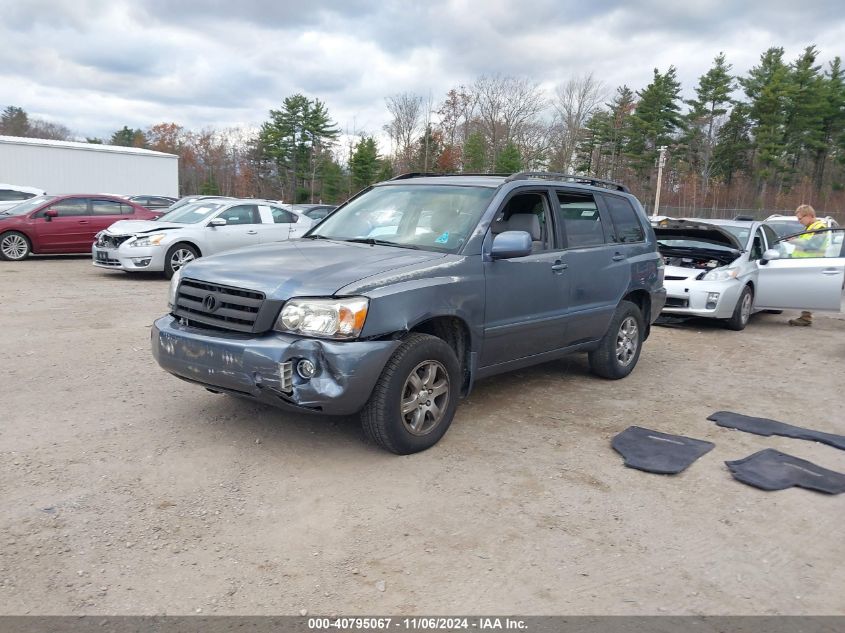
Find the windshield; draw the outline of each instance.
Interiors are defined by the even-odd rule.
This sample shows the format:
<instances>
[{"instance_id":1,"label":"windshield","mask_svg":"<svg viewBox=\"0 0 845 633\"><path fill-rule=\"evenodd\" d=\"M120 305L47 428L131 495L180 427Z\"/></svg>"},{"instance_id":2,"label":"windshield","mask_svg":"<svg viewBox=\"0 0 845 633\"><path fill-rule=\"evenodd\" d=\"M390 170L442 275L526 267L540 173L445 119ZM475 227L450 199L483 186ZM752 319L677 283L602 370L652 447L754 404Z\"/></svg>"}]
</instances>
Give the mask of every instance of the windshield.
<instances>
[{"instance_id":1,"label":"windshield","mask_svg":"<svg viewBox=\"0 0 845 633\"><path fill-rule=\"evenodd\" d=\"M159 217L157 221L166 222L188 224L194 224L202 221L210 216L210 214L222 208L225 204L221 203L197 202L197 203L186 205L171 211Z\"/></svg>"},{"instance_id":2,"label":"windshield","mask_svg":"<svg viewBox=\"0 0 845 633\"><path fill-rule=\"evenodd\" d=\"M777 221L767 221L766 224L772 228L777 233L778 237L783 237L803 232L805 228L798 220L779 220Z\"/></svg>"},{"instance_id":3,"label":"windshield","mask_svg":"<svg viewBox=\"0 0 845 633\"><path fill-rule=\"evenodd\" d=\"M36 196L2 211L0 211L0 214L11 215L17 216L26 214L44 204L45 203L55 199L55 196Z\"/></svg>"},{"instance_id":4,"label":"windshield","mask_svg":"<svg viewBox=\"0 0 845 633\"><path fill-rule=\"evenodd\" d=\"M462 247L497 190L492 188L439 185L384 185L370 190L331 215L309 233L307 237L319 237L344 241L369 241L426 250L455 253Z\"/></svg>"},{"instance_id":5,"label":"windshield","mask_svg":"<svg viewBox=\"0 0 845 633\"><path fill-rule=\"evenodd\" d=\"M720 227L732 234L736 238L740 245L744 248L748 241L750 233L750 228L746 227L735 226L727 225L723 225Z\"/></svg>"}]
</instances>

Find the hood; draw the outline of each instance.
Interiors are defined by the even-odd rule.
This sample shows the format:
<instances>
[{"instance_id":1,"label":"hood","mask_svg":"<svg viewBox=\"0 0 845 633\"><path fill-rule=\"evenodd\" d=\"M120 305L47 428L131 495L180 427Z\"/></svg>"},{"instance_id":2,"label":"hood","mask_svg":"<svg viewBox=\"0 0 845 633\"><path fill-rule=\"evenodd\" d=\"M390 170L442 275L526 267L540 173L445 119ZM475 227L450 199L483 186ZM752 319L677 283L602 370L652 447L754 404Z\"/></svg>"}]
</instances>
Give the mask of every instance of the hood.
<instances>
[{"instance_id":1,"label":"hood","mask_svg":"<svg viewBox=\"0 0 845 633\"><path fill-rule=\"evenodd\" d=\"M677 220L663 220L653 227L658 240L665 239L685 239L708 243L741 251L744 247L732 233L720 226L698 221Z\"/></svg>"},{"instance_id":2,"label":"hood","mask_svg":"<svg viewBox=\"0 0 845 633\"><path fill-rule=\"evenodd\" d=\"M295 239L287 241L247 247L196 260L184 268L184 277L206 282L263 292L268 299L285 300L295 296L331 296L340 289L361 279L406 266L419 264L443 258L445 254L395 247L323 240Z\"/></svg>"},{"instance_id":3,"label":"hood","mask_svg":"<svg viewBox=\"0 0 845 633\"><path fill-rule=\"evenodd\" d=\"M181 229L189 225L148 220L120 220L109 226L105 231L111 235L133 235L141 233L151 233L164 230Z\"/></svg>"}]
</instances>

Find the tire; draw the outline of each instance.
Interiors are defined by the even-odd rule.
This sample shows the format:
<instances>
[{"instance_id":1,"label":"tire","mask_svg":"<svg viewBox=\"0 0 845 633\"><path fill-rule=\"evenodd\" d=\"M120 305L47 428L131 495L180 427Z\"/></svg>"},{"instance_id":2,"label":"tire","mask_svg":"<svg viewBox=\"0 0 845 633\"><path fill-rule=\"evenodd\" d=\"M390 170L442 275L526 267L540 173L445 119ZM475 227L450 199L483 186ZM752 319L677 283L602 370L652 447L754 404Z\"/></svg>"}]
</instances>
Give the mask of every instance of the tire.
<instances>
[{"instance_id":1,"label":"tire","mask_svg":"<svg viewBox=\"0 0 845 633\"><path fill-rule=\"evenodd\" d=\"M200 257L197 249L191 245L186 243L177 243L169 248L165 257L164 268L164 274L167 279L171 279L176 270L177 270L189 262Z\"/></svg>"},{"instance_id":2,"label":"tire","mask_svg":"<svg viewBox=\"0 0 845 633\"><path fill-rule=\"evenodd\" d=\"M20 261L25 259L31 254L32 250L31 243L25 235L16 231L8 231L0 235L0 259L8 261Z\"/></svg>"},{"instance_id":3,"label":"tire","mask_svg":"<svg viewBox=\"0 0 845 633\"><path fill-rule=\"evenodd\" d=\"M454 351L443 340L430 335L414 333L406 338L387 363L367 403L360 413L361 424L366 438L380 447L399 455L406 455L426 450L438 442L450 427L457 406L461 382L461 371ZM430 400L422 400L424 387L428 387ZM432 391L445 388L442 392L431 396ZM403 403L408 409L403 416Z\"/></svg>"},{"instance_id":4,"label":"tire","mask_svg":"<svg viewBox=\"0 0 845 633\"><path fill-rule=\"evenodd\" d=\"M753 291L750 286L746 285L743 289L740 295L735 306L732 317L725 322L726 327L731 330L740 331L744 329L748 323L753 305Z\"/></svg>"},{"instance_id":5,"label":"tire","mask_svg":"<svg viewBox=\"0 0 845 633\"><path fill-rule=\"evenodd\" d=\"M588 358L591 371L601 377L614 380L624 378L632 372L638 361L640 355L645 329L642 313L637 305L629 301L623 300L618 306L605 335L601 340L597 349L589 353Z\"/></svg>"}]
</instances>

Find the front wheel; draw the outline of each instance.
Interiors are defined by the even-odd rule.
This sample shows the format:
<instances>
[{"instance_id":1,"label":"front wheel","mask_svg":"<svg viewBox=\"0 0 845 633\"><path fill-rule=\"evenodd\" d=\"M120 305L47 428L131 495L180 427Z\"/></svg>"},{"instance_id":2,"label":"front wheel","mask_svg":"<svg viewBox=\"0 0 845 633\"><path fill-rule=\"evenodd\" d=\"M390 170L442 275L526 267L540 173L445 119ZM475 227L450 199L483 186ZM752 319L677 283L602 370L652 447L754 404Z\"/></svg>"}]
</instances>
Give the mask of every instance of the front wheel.
<instances>
[{"instance_id":1,"label":"front wheel","mask_svg":"<svg viewBox=\"0 0 845 633\"><path fill-rule=\"evenodd\" d=\"M618 306L605 335L601 340L597 349L589 353L588 358L591 371L598 376L609 379L620 379L626 377L632 372L638 361L645 330L642 313L637 305L629 301L623 300Z\"/></svg>"},{"instance_id":2,"label":"front wheel","mask_svg":"<svg viewBox=\"0 0 845 633\"><path fill-rule=\"evenodd\" d=\"M742 291L740 296L736 304L731 318L725 322L727 328L736 331L740 331L744 329L748 323L751 315L753 304L753 292L750 286L745 286Z\"/></svg>"},{"instance_id":3,"label":"front wheel","mask_svg":"<svg viewBox=\"0 0 845 633\"><path fill-rule=\"evenodd\" d=\"M27 258L31 252L31 245L28 239L24 234L14 231L10 231L0 235L0 258L5 260L14 261L19 261Z\"/></svg>"},{"instance_id":4,"label":"front wheel","mask_svg":"<svg viewBox=\"0 0 845 633\"><path fill-rule=\"evenodd\" d=\"M454 351L443 340L430 335L414 333L406 338L387 363L368 401L360 415L364 433L369 440L388 451L402 455L423 451L437 443L447 431L455 414L460 386L460 368Z\"/></svg>"},{"instance_id":5,"label":"front wheel","mask_svg":"<svg viewBox=\"0 0 845 633\"><path fill-rule=\"evenodd\" d=\"M180 269L185 265L199 256L198 252L193 246L183 243L179 243L170 247L165 257L164 272L166 278L170 279L176 271Z\"/></svg>"}]
</instances>

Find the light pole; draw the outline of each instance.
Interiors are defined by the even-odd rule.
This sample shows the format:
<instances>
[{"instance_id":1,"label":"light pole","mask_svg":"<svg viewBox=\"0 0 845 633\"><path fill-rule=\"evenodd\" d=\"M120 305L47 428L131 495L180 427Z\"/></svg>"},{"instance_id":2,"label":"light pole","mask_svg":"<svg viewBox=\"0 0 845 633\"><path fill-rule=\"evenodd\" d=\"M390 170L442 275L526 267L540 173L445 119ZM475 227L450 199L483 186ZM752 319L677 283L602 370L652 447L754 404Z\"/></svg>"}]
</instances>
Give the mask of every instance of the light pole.
<instances>
[{"instance_id":1,"label":"light pole","mask_svg":"<svg viewBox=\"0 0 845 633\"><path fill-rule=\"evenodd\" d=\"M658 165L657 183L655 196L655 200L652 217L656 217L658 215L662 178L662 172L665 164L667 147L665 146L658 147L659 152Z\"/></svg>"}]
</instances>

